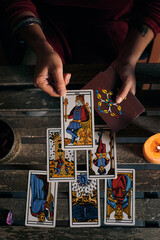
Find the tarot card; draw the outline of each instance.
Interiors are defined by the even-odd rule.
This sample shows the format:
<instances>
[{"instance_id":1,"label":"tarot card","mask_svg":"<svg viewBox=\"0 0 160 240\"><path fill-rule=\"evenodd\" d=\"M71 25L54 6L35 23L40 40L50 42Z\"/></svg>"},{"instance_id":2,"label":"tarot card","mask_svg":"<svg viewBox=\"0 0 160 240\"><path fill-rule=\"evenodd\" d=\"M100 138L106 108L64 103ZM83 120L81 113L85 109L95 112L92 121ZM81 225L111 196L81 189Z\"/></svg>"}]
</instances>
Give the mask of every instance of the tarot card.
<instances>
[{"instance_id":1,"label":"tarot card","mask_svg":"<svg viewBox=\"0 0 160 240\"><path fill-rule=\"evenodd\" d=\"M83 89L93 89L94 99L94 107L96 111L112 130L116 132L124 128L133 120L137 117L144 111L144 107L142 105L134 95L130 92L128 94L126 98L119 104L115 103L115 99L117 92L117 91L121 86L121 81L117 76L113 69L110 66L109 68L95 76L88 84L83 87Z\"/></svg>"},{"instance_id":2,"label":"tarot card","mask_svg":"<svg viewBox=\"0 0 160 240\"><path fill-rule=\"evenodd\" d=\"M72 150L62 150L61 130L60 128L53 129L51 129L53 128L47 129L47 180L50 181L67 181L76 180L76 170L77 166L76 161L76 151Z\"/></svg>"},{"instance_id":3,"label":"tarot card","mask_svg":"<svg viewBox=\"0 0 160 240\"><path fill-rule=\"evenodd\" d=\"M26 210L25 224L26 226L47 227L55 227L56 219L56 213L57 197L57 193L58 183L54 182L55 183L47 182L47 172L45 171L36 171L30 170L29 172L27 197Z\"/></svg>"},{"instance_id":4,"label":"tarot card","mask_svg":"<svg viewBox=\"0 0 160 240\"><path fill-rule=\"evenodd\" d=\"M89 150L87 153L87 175L89 179L97 178L101 179L112 178L116 178L117 174L116 173L117 166L116 155L116 145L115 136L114 132L110 129L104 126L102 127L96 127L95 130L95 147L93 150Z\"/></svg>"},{"instance_id":5,"label":"tarot card","mask_svg":"<svg viewBox=\"0 0 160 240\"><path fill-rule=\"evenodd\" d=\"M69 188L70 200L70 226L73 227L96 227L100 226L100 206L99 185L99 180L95 179L89 180L87 177L87 172L85 171L81 171L77 172L77 181L70 182Z\"/></svg>"},{"instance_id":6,"label":"tarot card","mask_svg":"<svg viewBox=\"0 0 160 240\"><path fill-rule=\"evenodd\" d=\"M67 93L66 97L61 97L61 116L62 138L62 149L66 150L67 149L74 149L78 150L85 149L93 149L94 145L94 117L93 96L93 91L91 90L75 90L73 91L67 91Z\"/></svg>"},{"instance_id":7,"label":"tarot card","mask_svg":"<svg viewBox=\"0 0 160 240\"><path fill-rule=\"evenodd\" d=\"M135 223L135 170L133 169L117 169L117 178L115 179L109 179L105 180L105 201L104 206L105 210L104 219L104 223L108 225L134 225Z\"/></svg>"}]
</instances>

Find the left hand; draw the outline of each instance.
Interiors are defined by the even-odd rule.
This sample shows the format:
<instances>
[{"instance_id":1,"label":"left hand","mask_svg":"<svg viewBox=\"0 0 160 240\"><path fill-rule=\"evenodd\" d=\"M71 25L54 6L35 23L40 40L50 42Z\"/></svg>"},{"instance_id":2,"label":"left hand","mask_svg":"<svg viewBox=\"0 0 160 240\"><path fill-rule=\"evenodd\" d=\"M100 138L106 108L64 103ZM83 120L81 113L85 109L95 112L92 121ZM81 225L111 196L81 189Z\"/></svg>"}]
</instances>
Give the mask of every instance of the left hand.
<instances>
[{"instance_id":1,"label":"left hand","mask_svg":"<svg viewBox=\"0 0 160 240\"><path fill-rule=\"evenodd\" d=\"M117 74L118 74L122 82L122 85L117 94L116 99L116 103L121 103L127 95L129 91L134 95L135 95L136 89L135 69L135 65L137 64L132 63L129 61L125 61L117 59L116 59L112 62L111 66L116 73Z\"/></svg>"}]
</instances>

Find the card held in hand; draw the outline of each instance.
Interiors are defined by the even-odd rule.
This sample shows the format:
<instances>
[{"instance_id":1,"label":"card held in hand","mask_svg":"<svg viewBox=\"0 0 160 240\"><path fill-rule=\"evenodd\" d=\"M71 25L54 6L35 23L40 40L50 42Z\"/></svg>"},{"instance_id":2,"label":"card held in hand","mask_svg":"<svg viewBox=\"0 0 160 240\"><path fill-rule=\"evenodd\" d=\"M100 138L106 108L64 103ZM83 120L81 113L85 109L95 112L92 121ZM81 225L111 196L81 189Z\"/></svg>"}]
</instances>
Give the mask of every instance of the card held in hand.
<instances>
[{"instance_id":1,"label":"card held in hand","mask_svg":"<svg viewBox=\"0 0 160 240\"><path fill-rule=\"evenodd\" d=\"M27 197L26 210L25 225L27 226L44 227L55 227L56 219L56 213L57 197L57 193L58 183L56 182L52 183L47 181L47 172L45 171L30 170L29 172Z\"/></svg>"},{"instance_id":2,"label":"card held in hand","mask_svg":"<svg viewBox=\"0 0 160 240\"><path fill-rule=\"evenodd\" d=\"M100 203L99 184L99 180L95 179L89 180L87 177L87 172L85 171L81 171L77 172L77 181L70 182L69 188L70 198L70 226L73 227L99 227L100 225Z\"/></svg>"},{"instance_id":3,"label":"card held in hand","mask_svg":"<svg viewBox=\"0 0 160 240\"><path fill-rule=\"evenodd\" d=\"M112 178L116 178L117 174L116 173L117 169L116 152L116 148L115 133L110 129L105 126L99 126L95 127L95 147L93 150L89 150L87 156L87 175L89 179L97 178L101 179Z\"/></svg>"},{"instance_id":4,"label":"card held in hand","mask_svg":"<svg viewBox=\"0 0 160 240\"><path fill-rule=\"evenodd\" d=\"M107 225L135 225L135 170L133 169L117 169L117 178L115 179L109 179L105 180L105 198L104 207L105 211L104 214L104 223Z\"/></svg>"},{"instance_id":5,"label":"card held in hand","mask_svg":"<svg viewBox=\"0 0 160 240\"><path fill-rule=\"evenodd\" d=\"M48 129L47 130L47 180L50 181L54 181L63 182L76 180L76 170L77 166L76 161L76 151L74 150L62 150L61 128L50 128Z\"/></svg>"},{"instance_id":6,"label":"card held in hand","mask_svg":"<svg viewBox=\"0 0 160 240\"><path fill-rule=\"evenodd\" d=\"M62 149L64 150L68 149L71 150L79 150L83 149L85 150L89 149L93 149L94 145L94 116L93 95L93 91L91 90L69 90L66 95L65 97L61 97L61 112L62 144Z\"/></svg>"},{"instance_id":7,"label":"card held in hand","mask_svg":"<svg viewBox=\"0 0 160 240\"><path fill-rule=\"evenodd\" d=\"M144 111L144 107L143 106L134 95L130 92L128 94L126 98L119 104L115 103L115 98L118 90L120 87L121 82L116 75L112 67L107 68L104 72L101 72L94 77L88 84L83 87L83 89L93 89L94 101L94 107L97 112L111 129L116 132L123 128L127 127L128 124L137 117Z\"/></svg>"}]
</instances>

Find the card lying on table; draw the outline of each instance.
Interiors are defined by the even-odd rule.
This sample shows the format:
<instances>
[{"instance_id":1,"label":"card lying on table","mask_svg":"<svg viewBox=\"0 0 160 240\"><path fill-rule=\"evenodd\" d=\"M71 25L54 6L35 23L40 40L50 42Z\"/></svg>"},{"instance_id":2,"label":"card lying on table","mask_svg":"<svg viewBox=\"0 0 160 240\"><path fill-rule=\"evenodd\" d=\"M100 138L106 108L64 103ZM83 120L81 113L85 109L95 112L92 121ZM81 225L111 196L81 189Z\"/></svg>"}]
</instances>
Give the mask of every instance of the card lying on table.
<instances>
[{"instance_id":1,"label":"card lying on table","mask_svg":"<svg viewBox=\"0 0 160 240\"><path fill-rule=\"evenodd\" d=\"M117 169L117 178L115 179L111 179L105 180L105 200L104 207L105 211L104 218L104 223L108 225L134 225L135 223L135 170L133 169Z\"/></svg>"},{"instance_id":2,"label":"card lying on table","mask_svg":"<svg viewBox=\"0 0 160 240\"><path fill-rule=\"evenodd\" d=\"M87 172L83 171L79 171L78 173L77 171L77 181L70 182L69 188L70 196L70 226L73 227L96 227L100 226L100 203L99 184L99 180L96 179L90 180L87 177Z\"/></svg>"},{"instance_id":3,"label":"card lying on table","mask_svg":"<svg viewBox=\"0 0 160 240\"><path fill-rule=\"evenodd\" d=\"M25 224L26 226L47 227L55 227L56 219L56 213L57 197L57 193L58 183L51 183L47 182L47 172L45 171L35 171L31 170L30 172L29 170L28 187L27 197L26 212Z\"/></svg>"},{"instance_id":4,"label":"card lying on table","mask_svg":"<svg viewBox=\"0 0 160 240\"><path fill-rule=\"evenodd\" d=\"M114 71L110 66L108 69L103 72L100 73L93 78L88 84L83 87L83 89L93 89L94 99L94 107L97 112L112 130L116 132L126 127L130 122L131 121L137 117L144 111L144 107L143 106L134 95L130 92L128 94L126 98L119 104L116 103L115 100L118 88L120 88L120 81L117 77Z\"/></svg>"},{"instance_id":5,"label":"card lying on table","mask_svg":"<svg viewBox=\"0 0 160 240\"><path fill-rule=\"evenodd\" d=\"M66 97L61 97L61 117L62 139L62 149L66 150L67 149L79 150L82 149L93 149L94 145L94 116L93 95L93 91L91 90L74 90L72 91L67 91Z\"/></svg>"},{"instance_id":6,"label":"card lying on table","mask_svg":"<svg viewBox=\"0 0 160 240\"><path fill-rule=\"evenodd\" d=\"M76 180L76 166L77 168L76 159L76 151L72 150L62 150L61 137L61 129L59 128L53 128L55 129L49 128L51 129L47 129L47 177L48 181L71 181Z\"/></svg>"},{"instance_id":7,"label":"card lying on table","mask_svg":"<svg viewBox=\"0 0 160 240\"><path fill-rule=\"evenodd\" d=\"M114 132L110 129L106 128L106 126L102 126L98 127L98 125L95 129L95 147L93 150L89 150L87 156L87 175L89 179L97 178L101 179L112 178L116 178L117 174L116 173L117 166L116 157L116 147L115 136Z\"/></svg>"}]
</instances>

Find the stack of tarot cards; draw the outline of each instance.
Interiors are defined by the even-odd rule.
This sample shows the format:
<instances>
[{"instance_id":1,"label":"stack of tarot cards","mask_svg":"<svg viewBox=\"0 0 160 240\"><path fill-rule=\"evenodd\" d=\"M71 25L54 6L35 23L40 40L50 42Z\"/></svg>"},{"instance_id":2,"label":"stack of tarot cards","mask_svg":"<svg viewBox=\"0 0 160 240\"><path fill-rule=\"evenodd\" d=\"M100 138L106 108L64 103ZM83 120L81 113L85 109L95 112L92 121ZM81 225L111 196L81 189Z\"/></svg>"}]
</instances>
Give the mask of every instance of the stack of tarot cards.
<instances>
[{"instance_id":1,"label":"stack of tarot cards","mask_svg":"<svg viewBox=\"0 0 160 240\"><path fill-rule=\"evenodd\" d=\"M61 98L61 128L51 128L47 129L47 171L30 171L29 174L27 199L26 218L25 224L28 226L54 227L56 224L56 216L57 194L58 182L69 182L69 201L70 227L97 227L101 225L101 219L104 219L104 224L109 225L135 225L135 174L134 169L117 169L115 133L109 127L105 126L95 126L94 121L94 111L93 90L86 90L81 90L67 91L67 95ZM76 151L86 150L86 171L77 171L77 164ZM100 216L100 195L99 180L105 180L104 195L104 205L103 216ZM107 96L105 101L107 102Z\"/></svg>"}]
</instances>

